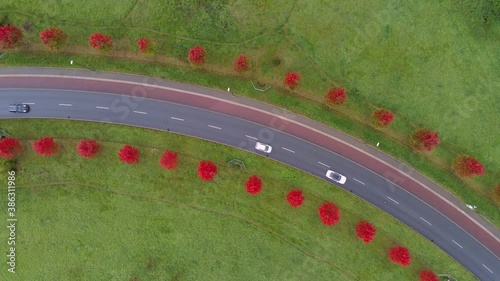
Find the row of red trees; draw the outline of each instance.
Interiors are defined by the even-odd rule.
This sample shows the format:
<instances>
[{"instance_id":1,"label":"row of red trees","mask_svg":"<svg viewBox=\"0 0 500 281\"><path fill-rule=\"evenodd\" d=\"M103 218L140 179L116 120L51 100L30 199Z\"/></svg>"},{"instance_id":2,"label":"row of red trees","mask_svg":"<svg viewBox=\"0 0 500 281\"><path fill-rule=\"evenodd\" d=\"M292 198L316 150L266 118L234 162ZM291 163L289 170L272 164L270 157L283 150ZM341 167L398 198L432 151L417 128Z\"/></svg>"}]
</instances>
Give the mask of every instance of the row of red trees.
<instances>
[{"instance_id":1,"label":"row of red trees","mask_svg":"<svg viewBox=\"0 0 500 281\"><path fill-rule=\"evenodd\" d=\"M459 156L453 162L453 166L458 175L464 177L468 177L484 174L484 166L474 158L469 156ZM15 158L21 153L22 149L21 143L16 138L5 138L0 141L0 157L7 159L11 159ZM40 139L33 144L33 149L42 156L50 156L57 153L59 148L52 138L48 137ZM91 158L100 151L100 146L98 142L94 140L82 140L78 145L77 150L80 155L84 157ZM138 150L130 145L125 145L119 152L119 156L121 161L129 164L138 163L140 154ZM435 133L431 131L420 131L414 135L423 140L422 147L426 148L436 144ZM164 155L161 160L161 165L168 169L175 169L177 156L174 152L169 152ZM216 169L209 163L202 164L199 174L202 179L212 179L216 173ZM257 193L261 190L255 187L253 192ZM258 186L251 183L246 183L252 186Z\"/></svg>"},{"instance_id":2,"label":"row of red trees","mask_svg":"<svg viewBox=\"0 0 500 281\"><path fill-rule=\"evenodd\" d=\"M340 210L336 204L330 202L326 202L318 208L318 214L321 222L327 226L332 226L336 224L340 221ZM8 137L0 140L0 157L7 159L13 159L17 157L22 153L23 149L21 142L15 138ZM60 145L51 137L43 137L32 143L32 147L39 155L49 157L58 153ZM78 154L83 157L88 158L93 158L100 152L101 148L100 144L95 140L84 139L79 142L76 148ZM387 253L390 261L405 266L410 265L411 260L411 256L407 248L398 245L389 249ZM374 240L376 233L376 228L368 221L361 220L355 227L356 236L367 244ZM138 149L130 145L125 145L119 150L118 154L120 161L129 164L136 164L140 162L140 153ZM201 179L205 181L213 181L218 172L217 167L213 162L204 160L199 163L198 170L198 174ZM163 168L171 170L176 168L178 163L178 154L172 151L166 150L158 162ZM262 179L255 175L251 175L245 183L246 191L255 196L262 191L263 184ZM288 192L285 198L292 207L296 208L302 205L305 199L302 191L294 189ZM420 280L425 281L430 281L436 275L431 271L425 270L420 273Z\"/></svg>"},{"instance_id":3,"label":"row of red trees","mask_svg":"<svg viewBox=\"0 0 500 281\"><path fill-rule=\"evenodd\" d=\"M410 143L415 150L424 151L433 151L440 143L439 135L437 132L424 128L415 131L411 136ZM461 177L468 177L484 174L484 166L475 158L468 156L461 156L459 160L454 161L454 167ZM386 127L394 121L395 114L387 109L376 109L372 115L372 121L375 126L381 128ZM325 95L325 100L328 104L335 105L344 105L347 99L347 92L342 88L332 88L327 91ZM194 65L200 65L205 63L205 59L206 53L203 47L199 46L194 46L189 52L189 61ZM292 90L296 89L299 85L301 80L301 75L297 72L287 72L284 77L283 84L287 89ZM249 66L248 57L241 55L233 61L233 67L236 72L248 70Z\"/></svg>"}]
</instances>

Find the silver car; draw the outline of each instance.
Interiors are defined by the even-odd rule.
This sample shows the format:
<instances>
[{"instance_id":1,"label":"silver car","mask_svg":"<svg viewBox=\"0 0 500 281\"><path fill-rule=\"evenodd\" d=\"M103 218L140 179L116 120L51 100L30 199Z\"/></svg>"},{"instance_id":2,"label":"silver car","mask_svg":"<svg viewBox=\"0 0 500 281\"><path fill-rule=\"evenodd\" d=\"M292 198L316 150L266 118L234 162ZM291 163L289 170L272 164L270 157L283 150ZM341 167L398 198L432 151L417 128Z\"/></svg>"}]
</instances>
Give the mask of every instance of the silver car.
<instances>
[{"instance_id":1,"label":"silver car","mask_svg":"<svg viewBox=\"0 0 500 281\"><path fill-rule=\"evenodd\" d=\"M266 153L271 153L272 149L272 147L270 145L261 143L260 142L256 142L255 149Z\"/></svg>"},{"instance_id":2,"label":"silver car","mask_svg":"<svg viewBox=\"0 0 500 281\"><path fill-rule=\"evenodd\" d=\"M326 173L326 177L340 184L344 184L346 181L346 177L334 171L330 170L329 169Z\"/></svg>"}]
</instances>

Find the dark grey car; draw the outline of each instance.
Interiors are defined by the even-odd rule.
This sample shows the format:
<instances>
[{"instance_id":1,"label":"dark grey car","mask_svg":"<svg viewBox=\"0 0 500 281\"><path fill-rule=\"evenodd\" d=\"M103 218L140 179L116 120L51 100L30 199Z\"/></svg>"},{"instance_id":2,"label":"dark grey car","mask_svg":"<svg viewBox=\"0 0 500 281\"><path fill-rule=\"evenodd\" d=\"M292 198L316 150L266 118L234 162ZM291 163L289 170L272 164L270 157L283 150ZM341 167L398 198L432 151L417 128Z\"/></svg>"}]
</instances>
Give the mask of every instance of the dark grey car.
<instances>
[{"instance_id":1,"label":"dark grey car","mask_svg":"<svg viewBox=\"0 0 500 281\"><path fill-rule=\"evenodd\" d=\"M26 104L13 104L9 105L9 112L16 113L26 113L30 111L30 107Z\"/></svg>"}]
</instances>

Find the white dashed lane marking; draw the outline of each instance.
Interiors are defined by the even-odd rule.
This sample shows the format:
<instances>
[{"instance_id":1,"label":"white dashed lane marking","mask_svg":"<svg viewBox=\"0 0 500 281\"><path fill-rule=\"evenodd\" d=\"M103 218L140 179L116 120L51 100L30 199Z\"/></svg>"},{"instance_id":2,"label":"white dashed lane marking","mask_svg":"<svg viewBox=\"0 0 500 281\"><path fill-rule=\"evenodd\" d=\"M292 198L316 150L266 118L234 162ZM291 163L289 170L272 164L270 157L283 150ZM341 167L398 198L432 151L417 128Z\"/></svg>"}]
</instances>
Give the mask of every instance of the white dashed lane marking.
<instances>
[{"instance_id":1,"label":"white dashed lane marking","mask_svg":"<svg viewBox=\"0 0 500 281\"><path fill-rule=\"evenodd\" d=\"M72 104L59 104L59 106L72 106Z\"/></svg>"},{"instance_id":2,"label":"white dashed lane marking","mask_svg":"<svg viewBox=\"0 0 500 281\"><path fill-rule=\"evenodd\" d=\"M319 161L318 162L319 164L329 168L331 167Z\"/></svg>"},{"instance_id":3,"label":"white dashed lane marking","mask_svg":"<svg viewBox=\"0 0 500 281\"><path fill-rule=\"evenodd\" d=\"M110 108L106 107L96 106L97 109L108 109Z\"/></svg>"},{"instance_id":4,"label":"white dashed lane marking","mask_svg":"<svg viewBox=\"0 0 500 281\"><path fill-rule=\"evenodd\" d=\"M246 137L251 139L258 140L257 138L247 135L245 135Z\"/></svg>"},{"instance_id":5,"label":"white dashed lane marking","mask_svg":"<svg viewBox=\"0 0 500 281\"><path fill-rule=\"evenodd\" d=\"M362 182L355 178L352 179L354 180L360 183L360 184L364 185L366 184Z\"/></svg>"},{"instance_id":6,"label":"white dashed lane marking","mask_svg":"<svg viewBox=\"0 0 500 281\"><path fill-rule=\"evenodd\" d=\"M141 114L148 114L146 112L138 111L133 111L134 113Z\"/></svg>"},{"instance_id":7,"label":"white dashed lane marking","mask_svg":"<svg viewBox=\"0 0 500 281\"><path fill-rule=\"evenodd\" d=\"M171 119L180 121L184 121L184 119L179 118L175 117L171 117Z\"/></svg>"},{"instance_id":8,"label":"white dashed lane marking","mask_svg":"<svg viewBox=\"0 0 500 281\"><path fill-rule=\"evenodd\" d=\"M493 273L493 271L489 269L486 265L482 264L490 273Z\"/></svg>"},{"instance_id":9,"label":"white dashed lane marking","mask_svg":"<svg viewBox=\"0 0 500 281\"><path fill-rule=\"evenodd\" d=\"M210 125L207 126L215 129L221 130L221 128L216 126Z\"/></svg>"},{"instance_id":10,"label":"white dashed lane marking","mask_svg":"<svg viewBox=\"0 0 500 281\"><path fill-rule=\"evenodd\" d=\"M420 217L420 219L421 219L425 222L430 225L433 225L431 223L424 219L425 218Z\"/></svg>"},{"instance_id":11,"label":"white dashed lane marking","mask_svg":"<svg viewBox=\"0 0 500 281\"><path fill-rule=\"evenodd\" d=\"M399 202L395 200L388 196L387 197L387 198L397 204L399 204Z\"/></svg>"},{"instance_id":12,"label":"white dashed lane marking","mask_svg":"<svg viewBox=\"0 0 500 281\"><path fill-rule=\"evenodd\" d=\"M32 105L36 104L34 103L22 102L24 103L23 104Z\"/></svg>"},{"instance_id":13,"label":"white dashed lane marking","mask_svg":"<svg viewBox=\"0 0 500 281\"><path fill-rule=\"evenodd\" d=\"M462 246L454 240L452 240L453 242L461 248L463 249L463 246Z\"/></svg>"},{"instance_id":14,"label":"white dashed lane marking","mask_svg":"<svg viewBox=\"0 0 500 281\"><path fill-rule=\"evenodd\" d=\"M289 149L284 147L282 147L282 149L288 151L292 153L295 153L295 151Z\"/></svg>"}]
</instances>

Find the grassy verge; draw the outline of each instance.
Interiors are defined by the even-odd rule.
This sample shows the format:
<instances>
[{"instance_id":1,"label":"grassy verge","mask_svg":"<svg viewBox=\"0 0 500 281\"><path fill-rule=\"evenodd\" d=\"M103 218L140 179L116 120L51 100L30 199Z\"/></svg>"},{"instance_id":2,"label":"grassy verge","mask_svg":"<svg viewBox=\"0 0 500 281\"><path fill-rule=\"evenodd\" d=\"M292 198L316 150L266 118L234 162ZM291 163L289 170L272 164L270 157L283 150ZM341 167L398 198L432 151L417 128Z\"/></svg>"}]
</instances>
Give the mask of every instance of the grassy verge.
<instances>
[{"instance_id":1,"label":"grassy verge","mask_svg":"<svg viewBox=\"0 0 500 281\"><path fill-rule=\"evenodd\" d=\"M414 280L421 269L431 268L437 272L451 274L461 280L475 280L468 272L427 240L369 204L328 183L262 157L213 143L162 132L116 125L62 120L0 120L0 127L22 139L26 149L18 162L17 184L18 220L18 273L8 280L70 279L75 280L134 280L252 280L320 280L324 279L347 280ZM29 147L33 139L48 135L56 137L61 144L60 154L50 158L39 157ZM340 205L342 219L335 227L324 227L319 221L316 208L326 200ZM395 244L407 245L413 256L411 267L404 268L390 263L386 257L387 248ZM102 152L94 159L83 159L77 155L75 148L80 138L96 138L102 141ZM354 236L354 226L361 219L371 220L378 229L376 241L366 246ZM214 182L201 182L195 173L199 159L209 159L219 164L219 173ZM127 165L118 161L117 153L123 141L141 148L141 164ZM165 148L180 152L178 170L162 171L157 161ZM243 183L254 172L263 178L264 190L257 196L246 194ZM294 211L283 198L291 188L303 189L306 199L303 205ZM243 160L248 170L236 170L225 165L234 158ZM4 215L6 206L2 203L0 210ZM6 237L6 229L1 229L0 235ZM3 269L0 274L3 280L7 273Z\"/></svg>"}]
</instances>

